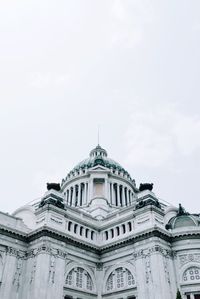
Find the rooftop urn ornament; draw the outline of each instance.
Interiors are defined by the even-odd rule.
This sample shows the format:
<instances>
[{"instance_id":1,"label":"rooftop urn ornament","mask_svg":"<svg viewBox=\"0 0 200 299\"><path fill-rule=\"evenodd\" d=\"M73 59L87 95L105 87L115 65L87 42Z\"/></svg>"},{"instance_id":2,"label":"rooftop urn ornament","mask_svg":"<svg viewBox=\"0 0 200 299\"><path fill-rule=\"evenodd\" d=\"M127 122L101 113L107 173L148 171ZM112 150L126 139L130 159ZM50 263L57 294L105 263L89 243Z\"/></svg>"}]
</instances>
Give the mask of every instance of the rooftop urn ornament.
<instances>
[{"instance_id":1,"label":"rooftop urn ornament","mask_svg":"<svg viewBox=\"0 0 200 299\"><path fill-rule=\"evenodd\" d=\"M178 211L177 216L188 215L190 214L187 212L186 211L180 203L179 202L179 207Z\"/></svg>"},{"instance_id":2,"label":"rooftop urn ornament","mask_svg":"<svg viewBox=\"0 0 200 299\"><path fill-rule=\"evenodd\" d=\"M139 191L142 191L147 190L152 191L153 189L153 183L141 183L139 187Z\"/></svg>"},{"instance_id":3,"label":"rooftop urn ornament","mask_svg":"<svg viewBox=\"0 0 200 299\"><path fill-rule=\"evenodd\" d=\"M58 191L62 190L61 189L60 184L58 183L47 183L47 189L48 191L52 189Z\"/></svg>"}]
</instances>

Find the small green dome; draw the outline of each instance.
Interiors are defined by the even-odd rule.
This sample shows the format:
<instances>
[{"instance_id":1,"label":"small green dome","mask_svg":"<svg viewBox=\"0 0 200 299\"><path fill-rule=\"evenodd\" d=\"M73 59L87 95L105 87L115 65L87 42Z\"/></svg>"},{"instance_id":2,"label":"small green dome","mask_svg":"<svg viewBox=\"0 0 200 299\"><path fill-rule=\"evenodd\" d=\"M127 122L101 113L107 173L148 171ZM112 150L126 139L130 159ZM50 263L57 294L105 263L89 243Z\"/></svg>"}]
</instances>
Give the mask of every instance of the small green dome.
<instances>
[{"instance_id":1,"label":"small green dome","mask_svg":"<svg viewBox=\"0 0 200 299\"><path fill-rule=\"evenodd\" d=\"M190 215L179 215L172 218L170 220L168 224L172 230L173 229L184 227L191 227L198 226L199 224L200 218L196 215L192 215L188 214Z\"/></svg>"}]
</instances>

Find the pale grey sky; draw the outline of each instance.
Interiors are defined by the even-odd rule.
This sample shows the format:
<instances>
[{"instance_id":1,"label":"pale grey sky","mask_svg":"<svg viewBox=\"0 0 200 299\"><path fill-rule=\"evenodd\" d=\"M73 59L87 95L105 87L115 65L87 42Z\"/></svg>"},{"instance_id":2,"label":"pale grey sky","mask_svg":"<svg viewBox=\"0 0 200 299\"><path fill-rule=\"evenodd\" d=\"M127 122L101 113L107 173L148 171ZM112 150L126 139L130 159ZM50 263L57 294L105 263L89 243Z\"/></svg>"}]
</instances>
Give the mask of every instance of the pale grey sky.
<instances>
[{"instance_id":1,"label":"pale grey sky","mask_svg":"<svg viewBox=\"0 0 200 299\"><path fill-rule=\"evenodd\" d=\"M189 212L200 212L200 199L199 195L200 177L200 59L200 0L153 0L149 1L137 0L69 0L1 0L0 7L0 133L1 138L0 157L0 210L10 212L30 201L43 195L46 189L46 182L60 181L74 165L88 156L89 152L97 143L97 128L99 123L101 128L100 144L106 149L111 157L123 165L135 179L138 186L140 182L154 182L154 193L175 205L181 202Z\"/></svg>"}]
</instances>

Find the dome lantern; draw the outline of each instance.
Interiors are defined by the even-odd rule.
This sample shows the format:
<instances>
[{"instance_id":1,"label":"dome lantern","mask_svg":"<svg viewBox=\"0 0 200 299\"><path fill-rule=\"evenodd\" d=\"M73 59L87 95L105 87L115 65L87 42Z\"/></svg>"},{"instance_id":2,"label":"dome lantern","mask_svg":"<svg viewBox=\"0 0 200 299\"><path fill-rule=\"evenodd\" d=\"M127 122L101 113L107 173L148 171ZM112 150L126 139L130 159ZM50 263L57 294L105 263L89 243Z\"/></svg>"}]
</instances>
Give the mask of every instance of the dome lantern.
<instances>
[{"instance_id":1,"label":"dome lantern","mask_svg":"<svg viewBox=\"0 0 200 299\"><path fill-rule=\"evenodd\" d=\"M105 149L104 149L98 144L90 153L90 158L103 157L107 157L107 153Z\"/></svg>"}]
</instances>

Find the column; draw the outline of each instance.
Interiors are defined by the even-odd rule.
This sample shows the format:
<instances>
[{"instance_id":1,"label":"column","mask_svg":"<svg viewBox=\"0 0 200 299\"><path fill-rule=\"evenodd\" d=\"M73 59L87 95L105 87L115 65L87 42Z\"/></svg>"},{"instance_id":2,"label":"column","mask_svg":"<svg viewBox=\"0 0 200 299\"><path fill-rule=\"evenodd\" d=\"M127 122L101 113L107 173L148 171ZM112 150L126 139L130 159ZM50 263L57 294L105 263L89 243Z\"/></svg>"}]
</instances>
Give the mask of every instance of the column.
<instances>
[{"instance_id":1,"label":"column","mask_svg":"<svg viewBox=\"0 0 200 299\"><path fill-rule=\"evenodd\" d=\"M79 184L78 187L78 201L77 205L80 206L81 196L81 184Z\"/></svg>"},{"instance_id":2,"label":"column","mask_svg":"<svg viewBox=\"0 0 200 299\"><path fill-rule=\"evenodd\" d=\"M108 191L108 199L107 197L108 203L112 204L111 203L111 184L112 183L108 182L108 187L107 185Z\"/></svg>"},{"instance_id":3,"label":"column","mask_svg":"<svg viewBox=\"0 0 200 299\"><path fill-rule=\"evenodd\" d=\"M119 207L120 203L120 187L118 183L117 185L117 204Z\"/></svg>"},{"instance_id":4,"label":"column","mask_svg":"<svg viewBox=\"0 0 200 299\"><path fill-rule=\"evenodd\" d=\"M76 192L76 187L74 184L73 189L73 195L72 202L72 206L75 206Z\"/></svg>"},{"instance_id":5,"label":"column","mask_svg":"<svg viewBox=\"0 0 200 299\"><path fill-rule=\"evenodd\" d=\"M115 182L113 185L113 201L114 205L117 205L117 185Z\"/></svg>"},{"instance_id":6,"label":"column","mask_svg":"<svg viewBox=\"0 0 200 299\"><path fill-rule=\"evenodd\" d=\"M91 178L88 182L88 202L86 203L89 203L91 201L92 197L93 193L92 195L93 188L92 183L93 185L93 181Z\"/></svg>"},{"instance_id":7,"label":"column","mask_svg":"<svg viewBox=\"0 0 200 299\"><path fill-rule=\"evenodd\" d=\"M69 206L70 204L71 192L71 188L70 186L69 191L68 204Z\"/></svg>"},{"instance_id":8,"label":"column","mask_svg":"<svg viewBox=\"0 0 200 299\"><path fill-rule=\"evenodd\" d=\"M84 185L84 203L86 206L87 202L88 190L88 184L87 181Z\"/></svg>"},{"instance_id":9,"label":"column","mask_svg":"<svg viewBox=\"0 0 200 299\"><path fill-rule=\"evenodd\" d=\"M125 206L126 206L125 197L125 188L122 184L122 205Z\"/></svg>"},{"instance_id":10,"label":"column","mask_svg":"<svg viewBox=\"0 0 200 299\"><path fill-rule=\"evenodd\" d=\"M86 184L84 181L83 185L82 194L82 204L85 205L85 198L86 200L85 196L86 188Z\"/></svg>"},{"instance_id":11,"label":"column","mask_svg":"<svg viewBox=\"0 0 200 299\"><path fill-rule=\"evenodd\" d=\"M111 203L113 206L114 202L114 196L113 183L110 183L110 187L111 191L110 190L111 198Z\"/></svg>"}]
</instances>

